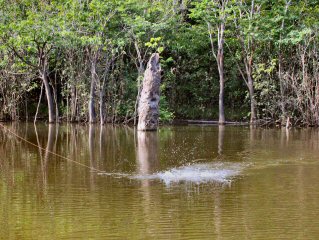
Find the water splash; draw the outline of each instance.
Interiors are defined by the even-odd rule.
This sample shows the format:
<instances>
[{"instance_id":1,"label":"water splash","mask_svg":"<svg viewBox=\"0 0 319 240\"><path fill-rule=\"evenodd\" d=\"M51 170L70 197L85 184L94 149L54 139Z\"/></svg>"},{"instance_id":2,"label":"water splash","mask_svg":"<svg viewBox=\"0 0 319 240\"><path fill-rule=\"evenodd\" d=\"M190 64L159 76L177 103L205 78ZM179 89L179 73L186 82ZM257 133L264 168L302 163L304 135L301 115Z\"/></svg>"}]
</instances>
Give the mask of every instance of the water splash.
<instances>
[{"instance_id":1,"label":"water splash","mask_svg":"<svg viewBox=\"0 0 319 240\"><path fill-rule=\"evenodd\" d=\"M174 168L169 170L147 175L135 175L130 178L143 180L148 179L152 179L156 180L157 179L163 181L167 185L174 183L184 182L197 183L197 184L204 183L212 182L223 183L229 183L233 177L239 174L242 168L241 164L231 163L213 163L209 164L196 164Z\"/></svg>"}]
</instances>

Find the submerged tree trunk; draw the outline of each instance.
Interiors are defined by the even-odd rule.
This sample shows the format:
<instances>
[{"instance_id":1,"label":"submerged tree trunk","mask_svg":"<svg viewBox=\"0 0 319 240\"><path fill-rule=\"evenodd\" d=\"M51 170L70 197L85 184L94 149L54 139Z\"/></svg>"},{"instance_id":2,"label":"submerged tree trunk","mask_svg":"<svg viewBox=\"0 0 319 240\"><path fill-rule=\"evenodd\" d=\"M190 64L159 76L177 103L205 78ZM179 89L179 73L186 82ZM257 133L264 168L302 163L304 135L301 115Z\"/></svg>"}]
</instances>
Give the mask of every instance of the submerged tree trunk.
<instances>
[{"instance_id":1,"label":"submerged tree trunk","mask_svg":"<svg viewBox=\"0 0 319 240\"><path fill-rule=\"evenodd\" d=\"M89 128L89 148L90 162L90 166L94 168L95 168L95 153L94 148L95 132L95 127L94 125L90 125Z\"/></svg>"},{"instance_id":2,"label":"submerged tree trunk","mask_svg":"<svg viewBox=\"0 0 319 240\"><path fill-rule=\"evenodd\" d=\"M223 155L224 138L225 132L225 126L223 125L219 125L218 128L218 155L221 156Z\"/></svg>"},{"instance_id":3,"label":"submerged tree trunk","mask_svg":"<svg viewBox=\"0 0 319 240\"><path fill-rule=\"evenodd\" d=\"M54 143L54 137L56 137L54 129L55 131L55 125L51 124L48 127L48 137L46 149L44 157L44 162L45 170L47 170L48 163L50 155L53 151Z\"/></svg>"},{"instance_id":4,"label":"submerged tree trunk","mask_svg":"<svg viewBox=\"0 0 319 240\"><path fill-rule=\"evenodd\" d=\"M141 93L138 110L139 119L138 124L138 130L146 131L149 130L156 130L158 126L159 116L159 108L160 92L161 70L159 59L159 54L155 52L151 57L148 63L147 68L144 75L142 92Z\"/></svg>"}]
</instances>

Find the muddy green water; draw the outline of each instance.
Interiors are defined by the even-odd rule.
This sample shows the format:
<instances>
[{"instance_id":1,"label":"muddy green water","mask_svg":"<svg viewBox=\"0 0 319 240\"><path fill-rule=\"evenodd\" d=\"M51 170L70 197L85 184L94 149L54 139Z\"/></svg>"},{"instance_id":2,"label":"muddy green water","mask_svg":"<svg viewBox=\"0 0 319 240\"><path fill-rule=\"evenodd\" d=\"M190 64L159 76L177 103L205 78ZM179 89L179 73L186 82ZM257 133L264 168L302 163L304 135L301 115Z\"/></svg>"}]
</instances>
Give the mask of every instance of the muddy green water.
<instances>
[{"instance_id":1,"label":"muddy green water","mask_svg":"<svg viewBox=\"0 0 319 240\"><path fill-rule=\"evenodd\" d=\"M0 128L0 239L319 239L319 131L312 129L295 130L265 129L251 129L247 127L215 127L211 126L161 127L157 133L138 133L127 127L110 127L70 125L55 126L24 124L6 124L5 126L32 142L82 164L77 164L52 155L20 140ZM92 171L88 167L98 169L105 174Z\"/></svg>"}]
</instances>

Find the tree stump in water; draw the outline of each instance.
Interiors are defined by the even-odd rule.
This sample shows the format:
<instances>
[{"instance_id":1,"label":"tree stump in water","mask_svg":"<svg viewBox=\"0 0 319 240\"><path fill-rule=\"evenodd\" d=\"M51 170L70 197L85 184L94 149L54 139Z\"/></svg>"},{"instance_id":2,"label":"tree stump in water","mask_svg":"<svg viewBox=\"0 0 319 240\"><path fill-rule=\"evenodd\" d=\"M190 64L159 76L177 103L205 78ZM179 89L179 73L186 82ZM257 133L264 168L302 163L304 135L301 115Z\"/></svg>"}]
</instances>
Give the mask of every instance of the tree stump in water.
<instances>
[{"instance_id":1,"label":"tree stump in water","mask_svg":"<svg viewBox=\"0 0 319 240\"><path fill-rule=\"evenodd\" d=\"M161 70L159 57L159 53L153 53L148 63L147 68L144 75L143 84L140 98L139 102L138 113L139 117L138 124L138 130L145 131L157 130L159 118L159 110L160 90L160 86L161 76L160 74Z\"/></svg>"}]
</instances>

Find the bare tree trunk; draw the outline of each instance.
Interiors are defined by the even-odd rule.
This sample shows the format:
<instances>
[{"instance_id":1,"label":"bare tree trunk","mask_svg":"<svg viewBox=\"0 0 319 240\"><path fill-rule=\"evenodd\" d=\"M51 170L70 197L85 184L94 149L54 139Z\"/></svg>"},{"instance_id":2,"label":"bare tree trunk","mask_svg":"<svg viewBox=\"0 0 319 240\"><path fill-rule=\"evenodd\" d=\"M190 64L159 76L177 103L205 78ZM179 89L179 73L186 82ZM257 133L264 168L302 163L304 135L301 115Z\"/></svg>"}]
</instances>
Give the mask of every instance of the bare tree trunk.
<instances>
[{"instance_id":1,"label":"bare tree trunk","mask_svg":"<svg viewBox=\"0 0 319 240\"><path fill-rule=\"evenodd\" d=\"M279 79L280 95L281 96L280 103L281 110L282 114L281 119L283 125L286 121L286 109L284 99L285 99L284 94L285 93L284 88L282 69L282 53L281 44L279 44L278 59L278 75ZM290 5L292 0L285 0L285 8L284 15L286 15L288 11L288 9ZM285 26L285 18L283 18L281 25L281 31L283 31ZM282 33L280 33L280 40L282 40Z\"/></svg>"},{"instance_id":2,"label":"bare tree trunk","mask_svg":"<svg viewBox=\"0 0 319 240\"><path fill-rule=\"evenodd\" d=\"M50 87L49 80L48 78L45 70L44 70L42 71L41 72L41 78L44 84L46 95L48 107L49 119L49 123L54 123L56 119L55 120L54 108L55 110L54 103L52 92Z\"/></svg>"},{"instance_id":3,"label":"bare tree trunk","mask_svg":"<svg viewBox=\"0 0 319 240\"><path fill-rule=\"evenodd\" d=\"M284 87L283 83L282 64L282 59L280 50L279 49L278 66L278 75L279 79L280 95L280 105L282 117L282 123L284 123L285 122L286 114L284 98Z\"/></svg>"},{"instance_id":4,"label":"bare tree trunk","mask_svg":"<svg viewBox=\"0 0 319 240\"><path fill-rule=\"evenodd\" d=\"M44 84L42 81L41 88L39 99L37 106L36 112L34 118L34 124L35 124L37 120L38 110L39 112L39 107L41 102L43 90L43 86Z\"/></svg>"},{"instance_id":5,"label":"bare tree trunk","mask_svg":"<svg viewBox=\"0 0 319 240\"><path fill-rule=\"evenodd\" d=\"M25 112L26 121L27 123L29 117L28 114L29 116L28 111L28 101L27 94L25 91Z\"/></svg>"},{"instance_id":6,"label":"bare tree trunk","mask_svg":"<svg viewBox=\"0 0 319 240\"><path fill-rule=\"evenodd\" d=\"M141 79L143 78L139 71L137 82L138 91L135 102L134 113L134 126L136 126L137 125L138 111L137 112L141 93Z\"/></svg>"},{"instance_id":7,"label":"bare tree trunk","mask_svg":"<svg viewBox=\"0 0 319 240\"><path fill-rule=\"evenodd\" d=\"M89 103L88 107L89 113L89 123L95 123L96 121L95 103L95 98L96 80L96 58L92 61L91 70L91 82L89 99Z\"/></svg>"},{"instance_id":8,"label":"bare tree trunk","mask_svg":"<svg viewBox=\"0 0 319 240\"><path fill-rule=\"evenodd\" d=\"M256 108L254 96L254 91L253 80L251 76L248 76L248 85L250 100L250 111L251 109L250 123L253 124L256 122Z\"/></svg>"},{"instance_id":9,"label":"bare tree trunk","mask_svg":"<svg viewBox=\"0 0 319 240\"><path fill-rule=\"evenodd\" d=\"M225 124L224 102L224 87L225 83L224 74L224 34L225 24L222 22L220 26L220 32L218 38L218 45L217 60L219 75L220 88L219 95L219 124Z\"/></svg>"},{"instance_id":10,"label":"bare tree trunk","mask_svg":"<svg viewBox=\"0 0 319 240\"><path fill-rule=\"evenodd\" d=\"M250 114L251 114L250 118L250 122L251 124L255 124L257 118L256 109L256 103L254 93L254 81L252 75L252 58L251 60L250 58L249 63L245 60L244 60L246 71L245 71L247 78L247 80L244 73L240 68L238 64L238 68L244 80L249 92L250 102Z\"/></svg>"},{"instance_id":11,"label":"bare tree trunk","mask_svg":"<svg viewBox=\"0 0 319 240\"><path fill-rule=\"evenodd\" d=\"M100 124L103 125L104 125L106 121L105 114L105 110L104 112L105 107L104 96L104 92L102 89L100 92L100 110L99 108L100 114Z\"/></svg>"},{"instance_id":12,"label":"bare tree trunk","mask_svg":"<svg viewBox=\"0 0 319 240\"><path fill-rule=\"evenodd\" d=\"M219 100L219 124L225 124L225 120L224 105L224 86L225 82L224 77L224 70L222 69L223 70L219 73L220 83Z\"/></svg>"},{"instance_id":13,"label":"bare tree trunk","mask_svg":"<svg viewBox=\"0 0 319 240\"><path fill-rule=\"evenodd\" d=\"M240 25L242 23L236 22L240 19L244 19L247 18L248 22L248 30L253 32L252 25L255 13L261 13L259 11L261 5L255 5L255 1L253 0L250 3L250 11L243 11L239 10L239 19L235 18L234 20L235 26L237 30L237 37L241 44L243 61L244 61L245 74L237 62L238 69L247 87L249 92L250 104L250 124L254 124L257 118L256 111L256 103L254 95L254 80L252 75L253 67L253 60L255 44L255 39L251 36L247 35ZM243 4L247 4L241 1L239 6L243 7ZM256 7L257 12L255 10Z\"/></svg>"},{"instance_id":14,"label":"bare tree trunk","mask_svg":"<svg viewBox=\"0 0 319 240\"><path fill-rule=\"evenodd\" d=\"M111 66L111 65L114 60L113 58L112 61L111 61L106 64L105 71L105 75L100 87L99 93L100 103L100 124L103 125L106 123L105 108L105 98L106 88L108 80L108 76Z\"/></svg>"},{"instance_id":15,"label":"bare tree trunk","mask_svg":"<svg viewBox=\"0 0 319 240\"><path fill-rule=\"evenodd\" d=\"M250 63L249 66L246 66L247 82L247 86L249 91L250 103L250 107L251 109L250 114L251 112L250 119L250 123L253 124L256 122L256 107L254 93L254 83L253 78L251 72L252 67Z\"/></svg>"},{"instance_id":16,"label":"bare tree trunk","mask_svg":"<svg viewBox=\"0 0 319 240\"><path fill-rule=\"evenodd\" d=\"M136 97L134 113L134 126L138 125L137 124L138 110L139 99L140 101L141 90L142 86L141 85L141 79L143 79L143 76L145 71L143 63L144 60L141 54L140 50L138 46L138 44L135 40L134 45L137 53L138 59L138 73L137 84L137 88L138 92Z\"/></svg>"},{"instance_id":17,"label":"bare tree trunk","mask_svg":"<svg viewBox=\"0 0 319 240\"><path fill-rule=\"evenodd\" d=\"M55 82L53 90L54 90L54 94L55 108L55 112L56 122L59 122L59 111L58 100L58 96L57 81L57 72L55 75Z\"/></svg>"},{"instance_id":18,"label":"bare tree trunk","mask_svg":"<svg viewBox=\"0 0 319 240\"><path fill-rule=\"evenodd\" d=\"M223 125L224 124L225 124L224 101L224 88L225 84L224 71L224 45L225 17L225 8L228 2L228 1L224 0L226 1L221 1L220 9L222 12L219 17L220 23L218 23L216 27L218 31L217 35L218 39L217 54L216 54L214 45L213 34L212 35L213 30L211 25L208 21L207 24L208 30L211 44L212 52L216 60L218 68L219 76L220 89L219 90L219 124Z\"/></svg>"},{"instance_id":19,"label":"bare tree trunk","mask_svg":"<svg viewBox=\"0 0 319 240\"><path fill-rule=\"evenodd\" d=\"M74 122L76 120L77 108L77 95L75 83L72 83L71 90L71 101L70 106L71 118L71 122Z\"/></svg>"}]
</instances>

